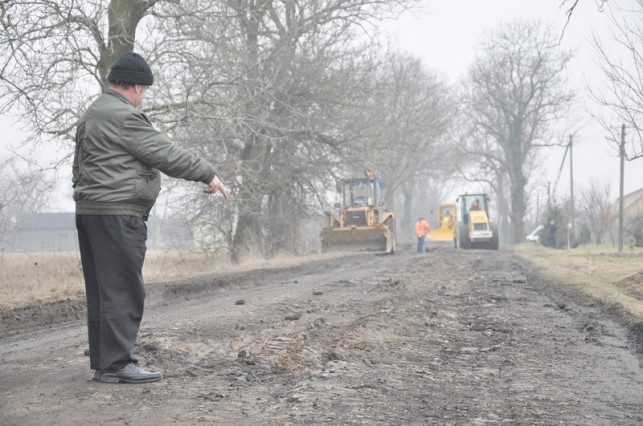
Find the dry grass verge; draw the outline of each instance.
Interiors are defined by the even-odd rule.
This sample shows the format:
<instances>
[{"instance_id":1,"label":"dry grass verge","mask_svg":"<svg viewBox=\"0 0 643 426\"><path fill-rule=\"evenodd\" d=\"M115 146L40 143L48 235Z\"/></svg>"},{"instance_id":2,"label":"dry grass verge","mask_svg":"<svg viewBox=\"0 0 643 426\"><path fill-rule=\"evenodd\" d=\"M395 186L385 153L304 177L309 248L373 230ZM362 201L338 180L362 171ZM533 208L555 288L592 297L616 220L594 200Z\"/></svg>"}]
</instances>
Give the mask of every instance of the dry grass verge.
<instances>
[{"instance_id":1,"label":"dry grass verge","mask_svg":"<svg viewBox=\"0 0 643 426\"><path fill-rule=\"evenodd\" d=\"M84 285L79 252L11 253L0 252L0 308L16 308L35 303L74 298L84 298ZM185 249L165 249L163 250L148 250L143 273L148 286L152 286L156 283L186 277L233 272L238 272L255 269L289 266L324 258L331 258L339 254L310 255L302 257L282 256L267 260L255 258L240 264L232 264L227 254Z\"/></svg>"},{"instance_id":2,"label":"dry grass verge","mask_svg":"<svg viewBox=\"0 0 643 426\"><path fill-rule=\"evenodd\" d=\"M559 250L524 244L513 247L513 251L528 262L537 273L566 293L582 294L595 300L613 314L627 329L633 346L637 352L643 354L643 248L627 248L620 254L615 247L603 245L590 245L568 250Z\"/></svg>"},{"instance_id":3,"label":"dry grass verge","mask_svg":"<svg viewBox=\"0 0 643 426\"><path fill-rule=\"evenodd\" d=\"M618 253L616 248L608 245L589 245L570 250L559 250L533 245L522 244L513 247L513 251L532 265L538 273L545 277L550 279L566 289L577 290L609 307L621 309L628 314L637 322L643 321L643 248L626 248L623 253Z\"/></svg>"}]
</instances>

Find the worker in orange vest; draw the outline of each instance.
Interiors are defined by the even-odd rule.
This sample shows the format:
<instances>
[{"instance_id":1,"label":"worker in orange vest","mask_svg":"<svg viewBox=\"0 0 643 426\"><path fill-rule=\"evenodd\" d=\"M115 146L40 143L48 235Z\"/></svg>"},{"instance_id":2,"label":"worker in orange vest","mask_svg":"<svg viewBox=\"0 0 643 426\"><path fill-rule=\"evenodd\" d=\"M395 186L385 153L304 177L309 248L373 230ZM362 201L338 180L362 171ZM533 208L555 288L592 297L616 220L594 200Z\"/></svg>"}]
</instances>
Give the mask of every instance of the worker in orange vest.
<instances>
[{"instance_id":1,"label":"worker in orange vest","mask_svg":"<svg viewBox=\"0 0 643 426\"><path fill-rule=\"evenodd\" d=\"M415 226L417 241L417 253L424 253L424 245L426 234L431 230L429 225L427 221L423 218L419 218L417 222L416 220Z\"/></svg>"}]
</instances>

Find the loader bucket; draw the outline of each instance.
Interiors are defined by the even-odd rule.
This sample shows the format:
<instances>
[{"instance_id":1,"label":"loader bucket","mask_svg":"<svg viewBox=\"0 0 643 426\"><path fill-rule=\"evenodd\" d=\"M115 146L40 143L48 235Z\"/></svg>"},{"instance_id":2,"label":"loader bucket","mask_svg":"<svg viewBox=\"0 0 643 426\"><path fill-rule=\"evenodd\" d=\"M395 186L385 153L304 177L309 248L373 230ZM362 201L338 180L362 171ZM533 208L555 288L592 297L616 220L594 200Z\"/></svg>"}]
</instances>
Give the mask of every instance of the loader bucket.
<instances>
[{"instance_id":1,"label":"loader bucket","mask_svg":"<svg viewBox=\"0 0 643 426\"><path fill-rule=\"evenodd\" d=\"M320 236L322 252L343 251L370 251L383 252L387 250L387 244L389 237L388 228L382 227L354 227L352 228L326 228L321 231Z\"/></svg>"},{"instance_id":2,"label":"loader bucket","mask_svg":"<svg viewBox=\"0 0 643 426\"><path fill-rule=\"evenodd\" d=\"M426 239L431 242L450 242L454 241L455 231L454 223L456 218L456 204L450 203L443 203L439 205L437 213L437 227L429 232Z\"/></svg>"},{"instance_id":3,"label":"loader bucket","mask_svg":"<svg viewBox=\"0 0 643 426\"><path fill-rule=\"evenodd\" d=\"M454 229L446 227L441 227L436 229L432 229L427 236L427 240L433 242L453 242L454 238Z\"/></svg>"}]
</instances>

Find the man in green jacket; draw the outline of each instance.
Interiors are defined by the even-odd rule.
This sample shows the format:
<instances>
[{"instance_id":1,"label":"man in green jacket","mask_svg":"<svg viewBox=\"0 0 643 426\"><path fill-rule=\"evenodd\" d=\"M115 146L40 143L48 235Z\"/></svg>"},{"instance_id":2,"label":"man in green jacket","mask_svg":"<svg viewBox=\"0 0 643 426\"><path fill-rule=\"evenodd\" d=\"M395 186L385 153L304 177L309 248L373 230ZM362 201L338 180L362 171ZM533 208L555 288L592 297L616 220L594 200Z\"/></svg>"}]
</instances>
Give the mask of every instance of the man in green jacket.
<instances>
[{"instance_id":1,"label":"man in green jacket","mask_svg":"<svg viewBox=\"0 0 643 426\"><path fill-rule=\"evenodd\" d=\"M145 115L138 108L145 96L147 88L153 84L154 76L147 62L138 54L131 52L123 55L114 63L107 78L110 86L90 106L78 122L73 170L73 196L76 206L76 223L86 291L87 304L90 369L95 370L93 380L111 383L147 383L162 379L162 373L146 371L138 367L133 351L144 309L145 292L142 271L146 250L147 228L145 221L160 191L160 172L174 177L206 184L205 193L211 194L219 191L227 198L226 189L210 163L177 146L165 135L154 129Z\"/></svg>"}]
</instances>

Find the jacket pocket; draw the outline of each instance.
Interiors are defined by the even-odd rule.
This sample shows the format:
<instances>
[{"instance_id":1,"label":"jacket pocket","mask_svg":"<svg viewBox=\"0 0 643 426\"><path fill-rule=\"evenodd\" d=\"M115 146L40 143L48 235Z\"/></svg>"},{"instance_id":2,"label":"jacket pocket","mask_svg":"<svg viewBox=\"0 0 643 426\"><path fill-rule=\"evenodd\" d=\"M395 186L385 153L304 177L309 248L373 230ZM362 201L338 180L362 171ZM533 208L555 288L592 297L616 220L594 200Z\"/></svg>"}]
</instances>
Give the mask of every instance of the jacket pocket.
<instances>
[{"instance_id":1,"label":"jacket pocket","mask_svg":"<svg viewBox=\"0 0 643 426\"><path fill-rule=\"evenodd\" d=\"M134 195L136 199L147 204L148 203L154 203L160 192L160 174L158 170L154 169L139 169L136 176Z\"/></svg>"}]
</instances>

